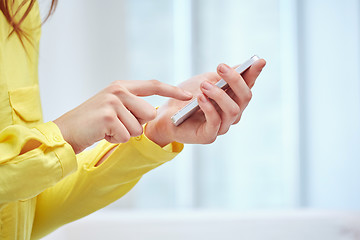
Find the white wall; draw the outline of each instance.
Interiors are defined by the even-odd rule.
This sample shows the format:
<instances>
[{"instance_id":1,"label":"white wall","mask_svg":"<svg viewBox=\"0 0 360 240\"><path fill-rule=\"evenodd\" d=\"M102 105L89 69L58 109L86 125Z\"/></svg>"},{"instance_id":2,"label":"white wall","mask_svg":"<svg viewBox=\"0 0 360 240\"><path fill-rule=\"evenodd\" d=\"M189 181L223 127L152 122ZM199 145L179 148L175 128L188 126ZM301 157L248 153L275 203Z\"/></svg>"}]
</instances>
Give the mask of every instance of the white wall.
<instances>
[{"instance_id":1,"label":"white wall","mask_svg":"<svg viewBox=\"0 0 360 240\"><path fill-rule=\"evenodd\" d=\"M46 121L53 120L65 112L70 110L115 80L120 79L127 78L128 69L126 52L124 41L124 34L125 15L123 6L125 1L111 1L112 8L105 4L100 4L96 1L69 1L65 0L59 2L56 12L43 27L40 51L39 74L44 115ZM42 13L47 10L45 6L43 6Z\"/></svg>"},{"instance_id":2,"label":"white wall","mask_svg":"<svg viewBox=\"0 0 360 240\"><path fill-rule=\"evenodd\" d=\"M324 208L359 209L360 205L360 121L360 4L358 0L338 1L334 0L328 1L312 0L310 1L300 1L302 9L301 49L300 75L302 98L302 114L301 118L303 129L303 142L304 180L306 185L305 198L305 206Z\"/></svg>"},{"instance_id":3,"label":"white wall","mask_svg":"<svg viewBox=\"0 0 360 240\"><path fill-rule=\"evenodd\" d=\"M75 1L61 0L54 16L44 25L40 57L40 81L45 121L51 120L76 106L116 79L156 79L173 84L192 74L215 70L217 63L237 64L256 53L267 60L267 65L254 89L254 96L239 125L232 128L230 132L209 146L195 146L172 161L146 175L130 193L106 209L65 228L48 239L83 236L93 224L104 227L110 236L118 236L120 228L132 235L131 227L140 226L148 238L155 237L175 240L175 233L183 234L192 233L212 238L207 229L217 224L220 235L243 236L247 239L282 239L357 239L360 231L351 227L358 222L358 215L314 212L308 215L287 213L278 218L278 213L262 214L237 212L236 216L222 212L226 209L293 209L298 207L359 210L360 206L360 26L360 3L356 0L270 0L241 1L233 0L192 0L182 1L114 0L103 2L92 0ZM185 209L205 209L200 215L192 211L180 216L171 211L160 214L165 225L169 220L170 232L162 227L151 233L147 226L152 224L155 216L145 214L141 209ZM93 228L92 237L105 236L103 231ZM164 100L157 98L148 98L156 106ZM120 212L120 208L135 209L140 212ZM127 219L133 219L133 225L127 229ZM217 215L208 215L212 209L218 209ZM198 221L191 226L194 216ZM210 225L208 219L215 220Z\"/></svg>"},{"instance_id":4,"label":"white wall","mask_svg":"<svg viewBox=\"0 0 360 240\"><path fill-rule=\"evenodd\" d=\"M284 208L307 207L351 209L360 209L360 177L358 173L360 154L360 95L359 76L360 9L358 0L350 0L345 2L320 0L310 1L291 0L221 1L182 1L112 0L105 3L93 0L77 1L62 0L54 16L43 27L40 58L40 75L41 93L45 121L52 120L76 106L116 79L149 79L156 78L164 82L173 83L191 75L207 71L214 71L217 64L223 61L234 66L255 53L266 59L268 63L254 89L254 97L238 126L232 127L229 133L210 146L196 146L173 161L151 172L125 197L111 207L154 208L172 208L190 207L232 209ZM158 98L148 98L156 106L165 100Z\"/></svg>"}]
</instances>

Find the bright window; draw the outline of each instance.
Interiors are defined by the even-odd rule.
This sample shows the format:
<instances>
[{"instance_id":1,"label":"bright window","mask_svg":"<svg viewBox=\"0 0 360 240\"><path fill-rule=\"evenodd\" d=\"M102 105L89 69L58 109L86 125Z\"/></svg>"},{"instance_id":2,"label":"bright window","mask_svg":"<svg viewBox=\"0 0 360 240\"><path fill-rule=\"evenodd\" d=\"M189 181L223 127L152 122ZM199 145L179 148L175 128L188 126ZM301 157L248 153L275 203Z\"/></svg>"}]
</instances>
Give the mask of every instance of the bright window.
<instances>
[{"instance_id":1,"label":"bright window","mask_svg":"<svg viewBox=\"0 0 360 240\"><path fill-rule=\"evenodd\" d=\"M267 59L267 65L253 89L253 99L244 114L240 123L211 145L186 146L185 151L174 160L145 175L138 185L126 196L110 206L109 209L130 208L159 208L252 209L307 207L330 207L359 209L360 199L360 160L360 100L359 74L360 58L360 9L358 0L351 0L344 4L339 1L256 0L250 1L240 0L160 0L84 1L61 1L54 17L44 26L40 57L40 79L45 120L49 121L78 105L113 81L119 79L155 79L175 84L193 75L208 71L215 71L217 64L224 62L235 66L255 54ZM164 99L152 96L149 100L154 106L163 103ZM67 92L66 96L58 94Z\"/></svg>"}]
</instances>

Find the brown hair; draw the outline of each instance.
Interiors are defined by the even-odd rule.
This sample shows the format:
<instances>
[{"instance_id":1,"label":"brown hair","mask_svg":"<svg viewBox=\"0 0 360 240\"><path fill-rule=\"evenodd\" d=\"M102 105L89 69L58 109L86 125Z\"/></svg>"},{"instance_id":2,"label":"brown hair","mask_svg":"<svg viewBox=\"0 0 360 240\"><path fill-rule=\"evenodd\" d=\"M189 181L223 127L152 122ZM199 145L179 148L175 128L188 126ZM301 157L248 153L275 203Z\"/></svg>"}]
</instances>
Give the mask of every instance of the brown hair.
<instances>
[{"instance_id":1,"label":"brown hair","mask_svg":"<svg viewBox=\"0 0 360 240\"><path fill-rule=\"evenodd\" d=\"M17 35L21 42L24 47L23 38L24 38L31 43L32 43L28 33L25 32L21 27L21 25L30 12L34 5L34 3L38 0L22 0L15 12L13 8L16 0L0 0L0 10L4 15L8 23L10 24L13 29L10 33L9 37L13 34L15 33ZM49 12L48 13L43 22L45 22L51 15L55 10L57 5L58 0L52 0ZM28 6L27 7L23 15L23 16L16 18L20 20L16 21L15 19L20 11L26 4Z\"/></svg>"}]
</instances>

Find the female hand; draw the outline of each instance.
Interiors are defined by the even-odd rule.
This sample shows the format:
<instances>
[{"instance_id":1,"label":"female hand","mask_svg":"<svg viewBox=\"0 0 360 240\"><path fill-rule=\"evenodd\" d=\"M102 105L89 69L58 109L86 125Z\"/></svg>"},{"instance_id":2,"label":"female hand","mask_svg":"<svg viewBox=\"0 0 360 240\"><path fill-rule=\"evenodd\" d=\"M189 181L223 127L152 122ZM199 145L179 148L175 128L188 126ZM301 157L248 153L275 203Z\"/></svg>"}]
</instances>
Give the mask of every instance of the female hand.
<instances>
[{"instance_id":1,"label":"female hand","mask_svg":"<svg viewBox=\"0 0 360 240\"><path fill-rule=\"evenodd\" d=\"M131 137L141 135L143 130L142 125L156 117L156 109L144 100L138 97L142 96L158 95L173 98L184 101L192 98L192 94L183 90L180 88L163 83L156 80L140 81L130 81L122 80L120 81L115 81L106 88L79 106L58 118L54 122L60 129L64 138L73 148L75 153L79 153L87 147L100 140L105 139L112 143L120 143L127 142Z\"/></svg>"},{"instance_id":2,"label":"female hand","mask_svg":"<svg viewBox=\"0 0 360 240\"><path fill-rule=\"evenodd\" d=\"M195 143L206 144L214 142L217 136L224 134L228 131L231 125L239 122L242 114L252 97L251 89L262 69L266 64L265 60L261 59L248 69L242 76L233 69L224 64L220 64L217 70L218 74L214 73L207 73L193 77L178 86L190 92L198 99L199 105L202 111L198 111L176 128L171 121L171 117L178 111L188 103L171 99L164 105L159 108L157 117L146 126L145 133L149 139L162 146L164 146L171 142L175 141L183 143ZM213 85L222 78L229 84L230 88L225 91Z\"/></svg>"}]
</instances>

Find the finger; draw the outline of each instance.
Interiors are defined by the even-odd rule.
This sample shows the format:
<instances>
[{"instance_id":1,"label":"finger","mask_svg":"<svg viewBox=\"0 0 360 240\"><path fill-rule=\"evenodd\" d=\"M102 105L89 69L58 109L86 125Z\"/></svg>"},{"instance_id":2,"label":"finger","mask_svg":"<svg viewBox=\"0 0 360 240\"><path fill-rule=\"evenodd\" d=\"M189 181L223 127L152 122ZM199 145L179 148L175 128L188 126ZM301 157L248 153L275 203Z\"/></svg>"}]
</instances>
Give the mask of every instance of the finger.
<instances>
[{"instance_id":1,"label":"finger","mask_svg":"<svg viewBox=\"0 0 360 240\"><path fill-rule=\"evenodd\" d=\"M228 92L227 90L226 92L229 96L230 97L236 102L238 103L240 101L236 96L230 88ZM236 119L233 124L234 125L238 123L240 121L242 114L243 111L240 111L240 114ZM239 103L238 106L240 105Z\"/></svg>"},{"instance_id":2,"label":"finger","mask_svg":"<svg viewBox=\"0 0 360 240\"><path fill-rule=\"evenodd\" d=\"M116 102L112 97L110 103L117 109L118 105L122 105L133 114L136 119L142 124L154 119L156 116L156 109L150 104L143 99L136 96L129 92L127 88L122 85L112 85L110 91L112 95L116 96Z\"/></svg>"},{"instance_id":3,"label":"finger","mask_svg":"<svg viewBox=\"0 0 360 240\"><path fill-rule=\"evenodd\" d=\"M147 123L148 121L149 123L149 121L142 119L139 118L137 119L140 124L143 125ZM150 121L151 121L151 120L150 119Z\"/></svg>"},{"instance_id":4,"label":"finger","mask_svg":"<svg viewBox=\"0 0 360 240\"><path fill-rule=\"evenodd\" d=\"M261 60L256 61L251 67L242 74L242 76L249 87L250 88L252 88L254 85L257 78L266 64L266 61L263 59L259 59Z\"/></svg>"},{"instance_id":5,"label":"finger","mask_svg":"<svg viewBox=\"0 0 360 240\"><path fill-rule=\"evenodd\" d=\"M205 122L198 131L198 134L200 138L201 143L206 144L214 142L216 138L221 124L221 120L220 116L211 102L202 94L198 96L198 101L200 108L203 112L205 117Z\"/></svg>"},{"instance_id":6,"label":"finger","mask_svg":"<svg viewBox=\"0 0 360 240\"><path fill-rule=\"evenodd\" d=\"M109 118L108 123L107 129L108 129L105 135L104 139L111 143L124 143L130 140L130 135L129 133L123 124L116 116Z\"/></svg>"},{"instance_id":7,"label":"finger","mask_svg":"<svg viewBox=\"0 0 360 240\"><path fill-rule=\"evenodd\" d=\"M237 102L242 112L248 104L251 99L252 95L250 88L248 86L242 77L236 71L225 64L220 64L218 67L218 74L229 84L230 88L228 91L233 92L235 97L234 99Z\"/></svg>"},{"instance_id":8,"label":"finger","mask_svg":"<svg viewBox=\"0 0 360 240\"><path fill-rule=\"evenodd\" d=\"M161 96L174 98L180 100L190 100L193 96L191 93L178 87L174 86L161 82L157 80L136 80L134 81L127 81L127 89L132 93L137 96L144 96L159 95ZM128 83L131 82L131 84Z\"/></svg>"},{"instance_id":9,"label":"finger","mask_svg":"<svg viewBox=\"0 0 360 240\"><path fill-rule=\"evenodd\" d=\"M119 119L129 133L131 137L133 137L141 135L143 131L141 124L137 118L119 101L119 103L116 107L116 112Z\"/></svg>"},{"instance_id":10,"label":"finger","mask_svg":"<svg viewBox=\"0 0 360 240\"><path fill-rule=\"evenodd\" d=\"M131 94L124 96L120 99L124 105L135 117L141 124L143 124L152 120L156 117L157 113L156 109L150 104L143 99Z\"/></svg>"},{"instance_id":11,"label":"finger","mask_svg":"<svg viewBox=\"0 0 360 240\"><path fill-rule=\"evenodd\" d=\"M236 119L233 124L233 125L237 124L240 120L242 115L242 111L240 114Z\"/></svg>"},{"instance_id":12,"label":"finger","mask_svg":"<svg viewBox=\"0 0 360 240\"><path fill-rule=\"evenodd\" d=\"M242 114L248 105L250 100L246 100L246 99L244 100L239 98L233 94L232 91L231 92L232 94L229 94L229 96L233 96L231 98L239 105L237 106L242 106L240 107L241 111L240 109L240 114L235 120L232 124L232 125L236 124L240 121Z\"/></svg>"},{"instance_id":13,"label":"finger","mask_svg":"<svg viewBox=\"0 0 360 240\"><path fill-rule=\"evenodd\" d=\"M218 87L206 81L204 81L201 85L201 89L206 96L215 101L215 103L219 106L220 110L221 120L221 125L218 134L220 135L224 134L228 131L230 127L240 115L240 108L236 102L224 91Z\"/></svg>"}]
</instances>

